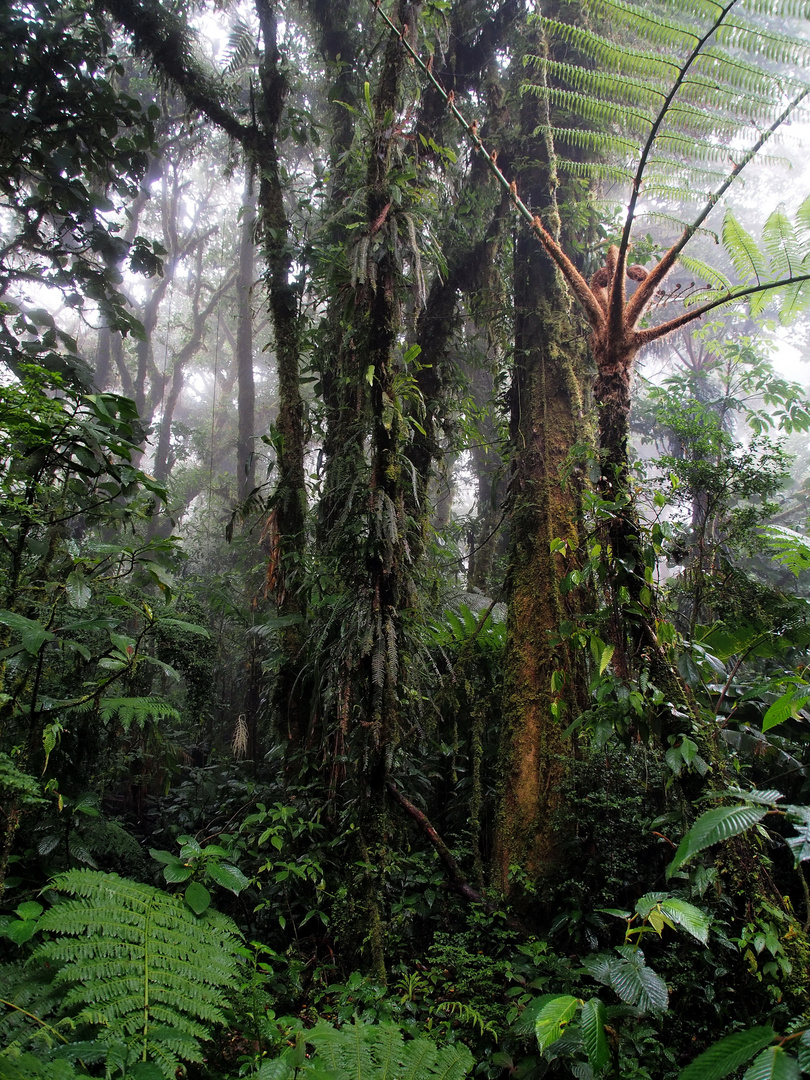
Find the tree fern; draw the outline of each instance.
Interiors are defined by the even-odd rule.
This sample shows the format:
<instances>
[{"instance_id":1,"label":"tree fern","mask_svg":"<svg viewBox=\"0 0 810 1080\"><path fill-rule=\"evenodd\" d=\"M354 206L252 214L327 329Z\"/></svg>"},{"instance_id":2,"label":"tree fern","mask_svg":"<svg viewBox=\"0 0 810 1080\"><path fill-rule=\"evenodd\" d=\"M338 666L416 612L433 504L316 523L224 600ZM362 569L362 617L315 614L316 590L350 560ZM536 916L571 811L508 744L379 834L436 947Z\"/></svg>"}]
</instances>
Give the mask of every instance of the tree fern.
<instances>
[{"instance_id":1,"label":"tree fern","mask_svg":"<svg viewBox=\"0 0 810 1080\"><path fill-rule=\"evenodd\" d=\"M311 1080L322 1077L329 1080L461 1080L468 1075L474 1063L469 1050L462 1043L440 1048L430 1040L421 1038L405 1041L399 1027L389 1023L373 1025L357 1021L338 1029L324 1022L301 1035L297 1044L280 1059L264 1064L259 1071L257 1080L290 1080L294 1077ZM303 1040L315 1047L316 1053L309 1058L305 1058Z\"/></svg>"},{"instance_id":2,"label":"tree fern","mask_svg":"<svg viewBox=\"0 0 810 1080\"><path fill-rule=\"evenodd\" d=\"M55 878L54 889L74 897L51 908L41 919L41 929L57 936L37 950L32 961L60 964L55 981L66 989L62 1007L78 1011L74 1022L89 1025L112 1054L124 1048L127 1060L153 1061L167 1080L172 1080L182 1061L202 1061L200 1042L208 1037L212 1026L223 1022L228 990L235 984L239 938L235 925L226 917L209 911L197 918L182 900L149 886L108 874L74 869Z\"/></svg>"},{"instance_id":3,"label":"tree fern","mask_svg":"<svg viewBox=\"0 0 810 1080\"><path fill-rule=\"evenodd\" d=\"M535 16L548 39L579 57L579 63L530 56L526 64L546 76L525 88L527 92L548 95L550 103L578 120L569 127L552 129L561 168L582 173L582 163L574 160L584 151L625 172L632 170L627 231L639 200L652 195L680 200L682 191L691 189L695 198L713 198L735 165L772 125L780 126L785 114L800 106L809 90L805 70L810 60L810 43L800 31L808 9L789 0L726 0L721 4L695 0L675 0L667 4L636 4L615 0L583 0L575 26L563 19ZM702 183L671 183L684 167L698 162L704 166Z\"/></svg>"}]
</instances>

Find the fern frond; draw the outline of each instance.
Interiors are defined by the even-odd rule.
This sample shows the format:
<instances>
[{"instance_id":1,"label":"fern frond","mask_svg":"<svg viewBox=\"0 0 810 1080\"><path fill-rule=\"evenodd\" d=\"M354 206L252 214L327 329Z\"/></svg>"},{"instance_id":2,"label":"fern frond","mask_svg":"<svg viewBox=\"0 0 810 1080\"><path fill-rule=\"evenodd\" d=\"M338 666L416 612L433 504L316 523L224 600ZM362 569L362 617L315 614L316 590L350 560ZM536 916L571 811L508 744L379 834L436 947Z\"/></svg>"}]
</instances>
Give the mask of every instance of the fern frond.
<instances>
[{"instance_id":1,"label":"fern frond","mask_svg":"<svg viewBox=\"0 0 810 1080\"><path fill-rule=\"evenodd\" d=\"M257 48L256 39L252 29L243 19L236 17L231 27L225 51L226 64L224 69L228 75L248 66L253 66L257 60Z\"/></svg>"},{"instance_id":2,"label":"fern frond","mask_svg":"<svg viewBox=\"0 0 810 1080\"><path fill-rule=\"evenodd\" d=\"M126 697L104 698L98 704L99 717L105 723L118 719L125 731L129 730L133 723L142 729L151 721L169 720L179 724L181 718L179 712L162 698L150 696L148 697ZM94 701L89 701L76 707L76 711L87 711L95 707Z\"/></svg>"},{"instance_id":3,"label":"fern frond","mask_svg":"<svg viewBox=\"0 0 810 1080\"><path fill-rule=\"evenodd\" d=\"M729 293L733 287L730 282L724 274L712 266L698 259L682 254L678 262L690 273L718 290Z\"/></svg>"},{"instance_id":4,"label":"fern frond","mask_svg":"<svg viewBox=\"0 0 810 1080\"><path fill-rule=\"evenodd\" d=\"M614 157L620 150L625 157L632 159L638 157L641 143L596 130L585 130L573 128L551 127L551 133L556 143L563 143L585 151L602 154L606 157ZM539 128L534 134L539 134Z\"/></svg>"},{"instance_id":5,"label":"fern frond","mask_svg":"<svg viewBox=\"0 0 810 1080\"><path fill-rule=\"evenodd\" d=\"M607 164L561 159L558 163L558 169L571 175L602 182L621 183L631 183L634 175L627 169Z\"/></svg>"},{"instance_id":6,"label":"fern frond","mask_svg":"<svg viewBox=\"0 0 810 1080\"><path fill-rule=\"evenodd\" d=\"M311 1066L315 1075L324 1076L323 1068L329 1075L360 1080L464 1080L475 1063L467 1047L460 1042L440 1049L427 1037L405 1041L401 1030L392 1023L369 1024L356 1020L338 1029L323 1021L305 1033L306 1042L315 1047L315 1053L300 1072L304 1077L310 1074L306 1066ZM292 1080L293 1070L283 1058L265 1063L259 1071L258 1080Z\"/></svg>"},{"instance_id":7,"label":"fern frond","mask_svg":"<svg viewBox=\"0 0 810 1080\"><path fill-rule=\"evenodd\" d=\"M759 285L768 279L767 264L754 239L741 225L729 210L725 216L722 233L723 242L737 272L743 282L748 283L753 279Z\"/></svg>"},{"instance_id":8,"label":"fern frond","mask_svg":"<svg viewBox=\"0 0 810 1080\"><path fill-rule=\"evenodd\" d=\"M197 917L180 898L117 876L85 870L71 870L55 878L53 888L72 897L53 907L41 917L41 929L58 936L36 949L34 960L60 963L55 982L65 989L64 1009L79 1007L77 1020L99 1028L98 1037L107 1044L124 1042L136 1056L153 1060L168 1080L172 1080L182 1060L202 1061L200 1045L215 1025L224 1022L228 991L235 986L240 938L235 925L225 917L209 910Z\"/></svg>"},{"instance_id":9,"label":"fern frond","mask_svg":"<svg viewBox=\"0 0 810 1080\"><path fill-rule=\"evenodd\" d=\"M549 36L571 48L598 67L610 71L621 73L626 72L636 78L656 79L668 82L674 77L679 67L675 59L664 59L651 52L623 47L586 29L557 21L542 15L534 16Z\"/></svg>"},{"instance_id":10,"label":"fern frond","mask_svg":"<svg viewBox=\"0 0 810 1080\"><path fill-rule=\"evenodd\" d=\"M776 278L789 277L799 270L802 260L795 229L784 211L784 207L780 205L768 218L763 229L763 245L770 259L770 275Z\"/></svg>"}]
</instances>

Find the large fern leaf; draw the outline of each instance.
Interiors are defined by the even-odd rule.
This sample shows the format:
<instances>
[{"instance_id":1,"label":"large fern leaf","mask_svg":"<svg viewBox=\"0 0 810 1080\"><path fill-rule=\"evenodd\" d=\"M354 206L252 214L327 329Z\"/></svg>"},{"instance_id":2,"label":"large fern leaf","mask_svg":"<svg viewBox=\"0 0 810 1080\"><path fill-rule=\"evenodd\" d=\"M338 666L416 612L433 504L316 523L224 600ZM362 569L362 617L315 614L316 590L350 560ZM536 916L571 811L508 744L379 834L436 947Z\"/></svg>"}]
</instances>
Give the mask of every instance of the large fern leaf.
<instances>
[{"instance_id":1,"label":"large fern leaf","mask_svg":"<svg viewBox=\"0 0 810 1080\"><path fill-rule=\"evenodd\" d=\"M388 1023L373 1025L357 1020L338 1029L323 1021L304 1035L306 1042L315 1047L315 1053L305 1060L300 1043L280 1059L263 1064L256 1080L292 1080L293 1076L308 1080L327 1077L331 1080L463 1080L471 1070L474 1062L469 1050L462 1043L440 1048L429 1039L421 1038L405 1041L401 1031L396 1025Z\"/></svg>"},{"instance_id":2,"label":"large fern leaf","mask_svg":"<svg viewBox=\"0 0 810 1080\"><path fill-rule=\"evenodd\" d=\"M667 4L632 3L625 0L581 0L575 23L542 15L534 17L550 46L547 54L526 59L526 68L541 75L523 91L546 96L552 116L565 117L566 126L551 127L561 167L587 174L588 167L569 159L595 156L611 181L632 170L631 189L635 196L681 202L685 191L711 205L739 169L734 167L771 127L780 125L787 102L799 104L810 83L806 75L810 62L810 44L801 24L808 12L793 0L734 0L721 4L700 0L668 0ZM702 165L704 183L684 183L678 174L695 163Z\"/></svg>"},{"instance_id":3,"label":"large fern leaf","mask_svg":"<svg viewBox=\"0 0 810 1080\"><path fill-rule=\"evenodd\" d=\"M65 987L64 1009L78 1010L77 1022L89 1024L107 1046L124 1043L132 1059L152 1060L168 1080L172 1080L183 1061L202 1061L200 1042L209 1037L212 1027L223 1022L228 991L235 986L240 938L234 923L213 911L197 917L180 898L116 875L73 869L55 878L53 888L74 897L52 907L41 919L41 929L57 936L36 950L34 960L60 964L55 981Z\"/></svg>"}]
</instances>

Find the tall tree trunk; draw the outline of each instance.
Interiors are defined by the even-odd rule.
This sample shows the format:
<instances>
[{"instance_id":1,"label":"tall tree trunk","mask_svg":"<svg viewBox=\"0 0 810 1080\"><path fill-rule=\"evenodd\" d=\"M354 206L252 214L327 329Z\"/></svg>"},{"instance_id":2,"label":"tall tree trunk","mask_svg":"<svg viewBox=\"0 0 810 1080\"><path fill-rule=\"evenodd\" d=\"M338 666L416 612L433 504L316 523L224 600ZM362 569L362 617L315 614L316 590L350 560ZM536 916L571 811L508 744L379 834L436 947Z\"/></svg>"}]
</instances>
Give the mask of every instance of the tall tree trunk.
<instances>
[{"instance_id":1,"label":"tall tree trunk","mask_svg":"<svg viewBox=\"0 0 810 1080\"><path fill-rule=\"evenodd\" d=\"M255 468L253 445L255 434L255 391L253 361L253 315L252 292L254 277L254 234L256 219L256 199L254 185L255 166L250 160L246 166L245 190L243 200L237 284L237 327L236 350L238 426L236 455L237 491L239 501L243 501L255 486Z\"/></svg>"},{"instance_id":2,"label":"tall tree trunk","mask_svg":"<svg viewBox=\"0 0 810 1080\"><path fill-rule=\"evenodd\" d=\"M279 615L299 617L284 629L282 647L286 659L277 676L274 691L274 704L294 743L300 740L306 728L307 710L295 690L298 674L297 661L304 641L302 601L298 593L305 549L307 501L304 462L305 445L303 407L300 391L300 344L299 293L290 278L292 260L277 149L278 129L288 88L277 44L277 16L274 0L255 0L263 41L263 51L260 66L261 98L257 109L262 135L255 148L255 164L259 172L258 219L266 266L265 278L275 343L278 380L277 458L278 482L274 495L270 531L274 537L271 550L278 553L273 570Z\"/></svg>"},{"instance_id":3,"label":"tall tree trunk","mask_svg":"<svg viewBox=\"0 0 810 1080\"><path fill-rule=\"evenodd\" d=\"M510 866L516 864L533 879L541 879L553 870L561 855L553 820L560 803L559 787L570 750L561 733L570 717L563 705L576 700L575 658L565 643L554 642L571 598L562 596L559 585L579 547L580 497L576 486L565 478L570 452L581 436L584 421L581 388L584 338L577 330L575 314L563 280L532 236L521 228L515 248L515 362L511 393L511 537L507 636L494 875L503 890L508 890ZM533 132L549 123L540 99L526 95L521 106L520 129L529 162L516 179L523 198L554 235L560 232L556 195L557 181L550 138L537 138ZM552 552L551 542L563 540L568 554ZM543 43L531 42L529 49L538 52Z\"/></svg>"}]
</instances>

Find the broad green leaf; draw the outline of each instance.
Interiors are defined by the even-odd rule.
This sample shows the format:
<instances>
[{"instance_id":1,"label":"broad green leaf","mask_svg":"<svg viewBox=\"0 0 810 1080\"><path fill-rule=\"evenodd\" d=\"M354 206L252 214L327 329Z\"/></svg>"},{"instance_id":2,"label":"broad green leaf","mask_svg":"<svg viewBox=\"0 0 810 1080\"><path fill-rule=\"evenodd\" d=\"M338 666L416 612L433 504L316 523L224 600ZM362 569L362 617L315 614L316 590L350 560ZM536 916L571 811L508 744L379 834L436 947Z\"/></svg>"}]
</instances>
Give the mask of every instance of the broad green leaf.
<instances>
[{"instance_id":1,"label":"broad green leaf","mask_svg":"<svg viewBox=\"0 0 810 1080\"><path fill-rule=\"evenodd\" d=\"M606 1010L604 1005L599 998L592 998L583 1005L581 1015L581 1026L583 1041L591 1068L595 1073L599 1073L609 1063L610 1055L605 1029Z\"/></svg>"},{"instance_id":2,"label":"broad green leaf","mask_svg":"<svg viewBox=\"0 0 810 1080\"><path fill-rule=\"evenodd\" d=\"M762 1052L744 1074L743 1080L799 1080L800 1072L797 1059L788 1054L781 1046L770 1046Z\"/></svg>"},{"instance_id":3,"label":"broad green leaf","mask_svg":"<svg viewBox=\"0 0 810 1080\"><path fill-rule=\"evenodd\" d=\"M795 835L786 837L786 842L792 851L794 858L794 865L798 867L801 862L806 861L810 858L810 825L805 825L797 828Z\"/></svg>"},{"instance_id":4,"label":"broad green leaf","mask_svg":"<svg viewBox=\"0 0 810 1080\"><path fill-rule=\"evenodd\" d=\"M31 939L36 930L39 923L35 920L14 920L8 924L5 931L6 935L15 945L20 945Z\"/></svg>"},{"instance_id":5,"label":"broad green leaf","mask_svg":"<svg viewBox=\"0 0 810 1080\"><path fill-rule=\"evenodd\" d=\"M150 856L160 863L166 865L182 865L182 860L175 855L167 851L156 849L149 849Z\"/></svg>"},{"instance_id":6,"label":"broad green leaf","mask_svg":"<svg viewBox=\"0 0 810 1080\"><path fill-rule=\"evenodd\" d=\"M794 686L769 707L763 718L762 725L763 733L788 719L797 717L800 709L810 700L810 693L797 695L797 688Z\"/></svg>"},{"instance_id":7,"label":"broad green leaf","mask_svg":"<svg viewBox=\"0 0 810 1080\"><path fill-rule=\"evenodd\" d=\"M599 661L599 674L602 675L611 661L615 648L612 644L608 644L603 648Z\"/></svg>"},{"instance_id":8,"label":"broad green leaf","mask_svg":"<svg viewBox=\"0 0 810 1080\"><path fill-rule=\"evenodd\" d=\"M239 869L231 865L212 861L208 864L207 869L208 874L216 883L238 895L250 882Z\"/></svg>"},{"instance_id":9,"label":"broad green leaf","mask_svg":"<svg viewBox=\"0 0 810 1080\"><path fill-rule=\"evenodd\" d=\"M643 1012L664 1012L668 1007L668 991L665 981L647 966L642 951L634 946L618 946L616 950L620 955L621 959L614 957L610 959L611 986L622 1000L637 1007Z\"/></svg>"},{"instance_id":10,"label":"broad green leaf","mask_svg":"<svg viewBox=\"0 0 810 1080\"><path fill-rule=\"evenodd\" d=\"M185 891L184 895L186 902L197 915L201 915L210 906L211 900L211 896L207 888L199 882L191 882Z\"/></svg>"},{"instance_id":11,"label":"broad green leaf","mask_svg":"<svg viewBox=\"0 0 810 1080\"><path fill-rule=\"evenodd\" d=\"M667 878L671 877L676 871L697 853L715 844L742 833L762 819L768 812L767 808L753 805L737 805L716 808L701 815L683 838L672 861L666 871Z\"/></svg>"},{"instance_id":12,"label":"broad green leaf","mask_svg":"<svg viewBox=\"0 0 810 1080\"><path fill-rule=\"evenodd\" d=\"M185 882L193 873L193 868L180 863L178 864L169 864L165 866L163 873L166 882L171 884Z\"/></svg>"},{"instance_id":13,"label":"broad green leaf","mask_svg":"<svg viewBox=\"0 0 810 1080\"><path fill-rule=\"evenodd\" d=\"M810 1072L810 1030L806 1030L802 1034L799 1041L798 1050L798 1061L800 1069L804 1072Z\"/></svg>"},{"instance_id":14,"label":"broad green leaf","mask_svg":"<svg viewBox=\"0 0 810 1080\"><path fill-rule=\"evenodd\" d=\"M540 1051L545 1050L560 1038L566 1025L574 1015L580 1000L567 994L554 998L544 1006L538 1015L535 1024L535 1031Z\"/></svg>"},{"instance_id":15,"label":"broad green leaf","mask_svg":"<svg viewBox=\"0 0 810 1080\"><path fill-rule=\"evenodd\" d=\"M28 901L21 904L15 909L15 913L23 920L36 919L41 915L44 909L42 905L35 901Z\"/></svg>"},{"instance_id":16,"label":"broad green leaf","mask_svg":"<svg viewBox=\"0 0 810 1080\"><path fill-rule=\"evenodd\" d=\"M677 1080L722 1080L748 1061L771 1043L775 1036L774 1030L769 1026L762 1026L735 1033L722 1039L711 1046L681 1071Z\"/></svg>"},{"instance_id":17,"label":"broad green leaf","mask_svg":"<svg viewBox=\"0 0 810 1080\"><path fill-rule=\"evenodd\" d=\"M171 626L184 631L202 636L206 638L210 636L209 631L200 625L173 618L161 618L160 623L161 627Z\"/></svg>"},{"instance_id":18,"label":"broad green leaf","mask_svg":"<svg viewBox=\"0 0 810 1080\"><path fill-rule=\"evenodd\" d=\"M272 1061L264 1062L261 1066L257 1075L257 1080L289 1080L293 1075L293 1069L283 1060L279 1058Z\"/></svg>"},{"instance_id":19,"label":"broad green leaf","mask_svg":"<svg viewBox=\"0 0 810 1080\"><path fill-rule=\"evenodd\" d=\"M661 902L661 910L669 919L703 944L707 943L711 920L711 916L695 906L683 900L676 898L671 898Z\"/></svg>"},{"instance_id":20,"label":"broad green leaf","mask_svg":"<svg viewBox=\"0 0 810 1080\"><path fill-rule=\"evenodd\" d=\"M47 630L41 623L24 617L12 612L0 610L0 623L9 626L12 631L19 635L24 648L30 655L36 655L44 643L54 640L54 634Z\"/></svg>"},{"instance_id":21,"label":"broad green leaf","mask_svg":"<svg viewBox=\"0 0 810 1080\"><path fill-rule=\"evenodd\" d=\"M91 598L91 589L87 584L83 574L80 570L74 570L68 576L66 580L66 591L70 605L77 609L82 609L86 608Z\"/></svg>"}]
</instances>

